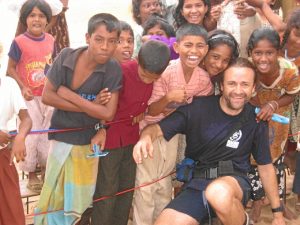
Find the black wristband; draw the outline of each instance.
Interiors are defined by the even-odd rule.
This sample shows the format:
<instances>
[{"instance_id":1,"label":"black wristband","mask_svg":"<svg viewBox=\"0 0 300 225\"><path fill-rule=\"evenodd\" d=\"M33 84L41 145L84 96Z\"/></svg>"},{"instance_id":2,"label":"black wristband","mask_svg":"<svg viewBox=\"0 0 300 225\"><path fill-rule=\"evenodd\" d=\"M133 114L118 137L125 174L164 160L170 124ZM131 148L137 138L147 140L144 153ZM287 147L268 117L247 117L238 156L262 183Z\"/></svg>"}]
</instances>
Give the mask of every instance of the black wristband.
<instances>
[{"instance_id":1,"label":"black wristband","mask_svg":"<svg viewBox=\"0 0 300 225\"><path fill-rule=\"evenodd\" d=\"M94 128L95 128L96 131L99 131L101 129L108 129L109 127L110 126L105 124L99 123L97 123Z\"/></svg>"},{"instance_id":2,"label":"black wristband","mask_svg":"<svg viewBox=\"0 0 300 225\"><path fill-rule=\"evenodd\" d=\"M280 206L276 208L272 208L272 213L281 212L283 212L284 209L283 204L280 204Z\"/></svg>"}]
</instances>

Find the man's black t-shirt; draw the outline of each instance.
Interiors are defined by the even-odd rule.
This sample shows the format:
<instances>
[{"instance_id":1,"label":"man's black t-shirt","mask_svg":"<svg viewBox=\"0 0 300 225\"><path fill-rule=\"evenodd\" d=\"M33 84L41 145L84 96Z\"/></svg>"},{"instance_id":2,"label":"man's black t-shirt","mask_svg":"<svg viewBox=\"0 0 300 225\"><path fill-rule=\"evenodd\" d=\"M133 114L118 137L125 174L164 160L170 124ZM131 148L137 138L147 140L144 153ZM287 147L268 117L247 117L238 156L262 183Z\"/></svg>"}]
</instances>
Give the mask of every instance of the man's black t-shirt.
<instances>
[{"instance_id":1,"label":"man's black t-shirt","mask_svg":"<svg viewBox=\"0 0 300 225\"><path fill-rule=\"evenodd\" d=\"M187 144L185 156L194 160L199 160L202 166L208 168L217 166L218 161L232 160L235 169L242 172L248 172L250 168L250 154L253 154L254 158L259 165L264 165L272 162L269 149L268 130L268 126L266 122L261 122L257 123L255 119L256 117L253 106L247 103L242 112L235 116L231 116L224 113L219 104L220 96L210 96L195 98L191 104L180 107L173 113L159 123L166 140L170 140L175 134L180 133L185 134ZM244 121L239 128L234 130L238 121Z\"/></svg>"}]
</instances>

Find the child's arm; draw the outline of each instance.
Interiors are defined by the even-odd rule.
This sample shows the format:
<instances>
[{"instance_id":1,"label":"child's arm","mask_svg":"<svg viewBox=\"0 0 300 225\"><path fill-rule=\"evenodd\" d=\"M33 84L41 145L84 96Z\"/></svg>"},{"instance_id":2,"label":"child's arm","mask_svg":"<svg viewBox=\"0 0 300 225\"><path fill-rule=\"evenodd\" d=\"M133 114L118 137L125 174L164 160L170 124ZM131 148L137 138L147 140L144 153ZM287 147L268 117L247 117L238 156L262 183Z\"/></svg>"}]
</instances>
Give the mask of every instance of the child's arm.
<instances>
[{"instance_id":1,"label":"child's arm","mask_svg":"<svg viewBox=\"0 0 300 225\"><path fill-rule=\"evenodd\" d=\"M111 98L108 103L104 105L96 104L93 102L88 101L69 89L63 86L60 86L58 90L59 95L61 96L75 105L79 108L84 112L90 116L98 119L102 119L107 121L111 121L113 118L115 114L117 108L118 98L118 91L111 94Z\"/></svg>"},{"instance_id":2,"label":"child's arm","mask_svg":"<svg viewBox=\"0 0 300 225\"><path fill-rule=\"evenodd\" d=\"M18 116L19 116L21 122L19 126L19 131L15 138L14 139L13 143L12 148L10 163L14 162L13 161L14 156L15 157L17 162L22 161L24 161L26 155L25 140L26 135L30 132L32 126L32 122L27 110L23 109L22 108L19 112Z\"/></svg>"},{"instance_id":3,"label":"child's arm","mask_svg":"<svg viewBox=\"0 0 300 225\"><path fill-rule=\"evenodd\" d=\"M290 104L294 101L295 95L284 94L284 95L280 97L277 101L271 101L266 104L262 106L260 106L261 108L260 112L257 114L257 118L258 120L269 121L271 120L272 116L278 108L289 105Z\"/></svg>"},{"instance_id":4,"label":"child's arm","mask_svg":"<svg viewBox=\"0 0 300 225\"><path fill-rule=\"evenodd\" d=\"M44 104L52 106L61 110L67 111L78 112L83 112L81 109L74 104L67 100L65 100L61 95L60 97L50 80L47 79L45 83L45 84L42 96L42 101Z\"/></svg>"},{"instance_id":5,"label":"child's arm","mask_svg":"<svg viewBox=\"0 0 300 225\"><path fill-rule=\"evenodd\" d=\"M286 24L284 23L280 17L280 16L273 12L269 5L265 2L261 0L246 0L247 3L255 7L260 9L263 13L273 28L281 35L282 35L286 28Z\"/></svg>"},{"instance_id":6,"label":"child's arm","mask_svg":"<svg viewBox=\"0 0 300 225\"><path fill-rule=\"evenodd\" d=\"M164 113L169 103L173 102L178 103L183 103L186 101L187 97L187 95L185 89L178 89L176 90L172 90L169 92L159 100L150 104L148 114L152 116L156 116L160 114L160 113Z\"/></svg>"},{"instance_id":7,"label":"child's arm","mask_svg":"<svg viewBox=\"0 0 300 225\"><path fill-rule=\"evenodd\" d=\"M91 143L90 147L93 152L93 148L94 144L99 145L101 150L103 150L105 148L106 136L106 129L99 129L101 130L97 131L96 136L95 134L91 140Z\"/></svg>"},{"instance_id":8,"label":"child's arm","mask_svg":"<svg viewBox=\"0 0 300 225\"><path fill-rule=\"evenodd\" d=\"M11 58L9 58L7 70L7 75L11 77L16 80L21 90L22 94L25 99L25 100L29 101L33 99L33 95L31 89L25 86L19 75L18 75L16 70L17 64L17 62Z\"/></svg>"}]
</instances>

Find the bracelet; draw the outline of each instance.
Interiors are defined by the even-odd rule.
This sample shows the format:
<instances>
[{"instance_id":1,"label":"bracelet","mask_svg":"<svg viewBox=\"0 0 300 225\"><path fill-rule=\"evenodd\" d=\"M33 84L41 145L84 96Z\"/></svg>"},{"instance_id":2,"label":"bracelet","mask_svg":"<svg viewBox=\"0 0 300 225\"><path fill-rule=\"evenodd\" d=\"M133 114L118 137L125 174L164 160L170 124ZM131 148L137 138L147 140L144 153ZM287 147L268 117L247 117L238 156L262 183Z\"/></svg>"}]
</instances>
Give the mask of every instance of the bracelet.
<instances>
[{"instance_id":1,"label":"bracelet","mask_svg":"<svg viewBox=\"0 0 300 225\"><path fill-rule=\"evenodd\" d=\"M272 213L283 212L284 208L282 203L280 203L280 206L276 208L272 208L271 211L272 209Z\"/></svg>"},{"instance_id":2,"label":"bracelet","mask_svg":"<svg viewBox=\"0 0 300 225\"><path fill-rule=\"evenodd\" d=\"M277 101L273 100L272 102L271 100L271 103L275 103L276 107L276 111L279 107L279 105Z\"/></svg>"},{"instance_id":3,"label":"bracelet","mask_svg":"<svg viewBox=\"0 0 300 225\"><path fill-rule=\"evenodd\" d=\"M104 124L100 123L97 123L94 128L97 132L98 131L101 129L105 129L105 130L109 128L109 125Z\"/></svg>"},{"instance_id":4,"label":"bracelet","mask_svg":"<svg viewBox=\"0 0 300 225\"><path fill-rule=\"evenodd\" d=\"M275 110L275 109L271 102L266 103L271 107L274 112Z\"/></svg>"}]
</instances>

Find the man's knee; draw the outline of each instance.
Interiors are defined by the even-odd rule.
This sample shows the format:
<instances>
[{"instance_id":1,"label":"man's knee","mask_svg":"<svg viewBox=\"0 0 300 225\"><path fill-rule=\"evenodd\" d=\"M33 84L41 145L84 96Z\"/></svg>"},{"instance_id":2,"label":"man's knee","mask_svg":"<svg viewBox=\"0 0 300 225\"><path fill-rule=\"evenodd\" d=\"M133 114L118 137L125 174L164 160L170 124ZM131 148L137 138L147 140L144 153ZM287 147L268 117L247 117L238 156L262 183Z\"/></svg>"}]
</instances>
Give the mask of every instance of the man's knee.
<instances>
[{"instance_id":1,"label":"man's knee","mask_svg":"<svg viewBox=\"0 0 300 225\"><path fill-rule=\"evenodd\" d=\"M173 209L167 209L164 209L156 221L154 225L183 225L181 224L190 225L199 225L199 224L195 219L188 215L177 211Z\"/></svg>"},{"instance_id":2,"label":"man's knee","mask_svg":"<svg viewBox=\"0 0 300 225\"><path fill-rule=\"evenodd\" d=\"M235 195L234 190L231 185L226 182L225 180L220 179L214 181L210 184L207 187L205 191L205 196L208 201L214 208L219 207L217 208L222 208L226 209L230 203L231 205Z\"/></svg>"}]
</instances>

